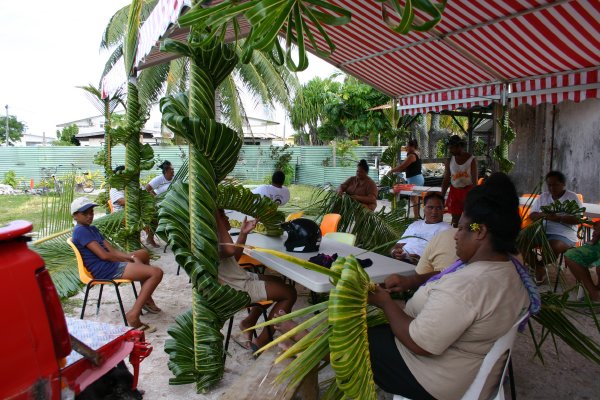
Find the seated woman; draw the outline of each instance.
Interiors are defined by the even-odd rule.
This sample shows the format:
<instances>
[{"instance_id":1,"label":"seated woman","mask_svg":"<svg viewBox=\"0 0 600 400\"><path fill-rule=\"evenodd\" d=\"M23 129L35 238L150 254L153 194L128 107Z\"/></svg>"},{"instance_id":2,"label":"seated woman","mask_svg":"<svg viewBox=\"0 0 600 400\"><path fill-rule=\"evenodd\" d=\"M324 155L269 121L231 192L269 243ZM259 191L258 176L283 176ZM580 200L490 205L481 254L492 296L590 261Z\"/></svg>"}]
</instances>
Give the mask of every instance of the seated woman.
<instances>
[{"instance_id":1,"label":"seated woman","mask_svg":"<svg viewBox=\"0 0 600 400\"><path fill-rule=\"evenodd\" d=\"M403 309L390 297L389 290L393 289L393 280L386 281L386 289L379 287L369 297L369 303L382 308L390 324L370 328L368 332L372 367L375 381L383 390L414 399L460 399L475 378L484 358L498 338L505 334L529 307L535 312L539 306L539 296L526 270L510 256L516 252L515 241L520 229L517 194L514 186L505 174L494 174L485 184L472 189L468 194L455 238L458 262L420 287ZM483 398L489 398L493 387L485 387Z\"/></svg>"},{"instance_id":2,"label":"seated woman","mask_svg":"<svg viewBox=\"0 0 600 400\"><path fill-rule=\"evenodd\" d=\"M259 275L245 271L237 263L243 253L243 248L230 245L233 241L229 233L231 226L223 209L218 209L216 215L220 262L218 276L220 283L228 285L237 290L244 291L250 295L251 303L267 299L275 302L268 317L271 318L281 310L289 314L297 298L296 290L293 286L283 283L280 278L268 275ZM270 338L269 331L265 328L255 340L250 332L244 332L245 340L241 345L246 348L255 351L269 342ZM236 244L245 244L248 235L255 227L258 220L248 221L244 218ZM240 331L244 330L255 325L262 311L259 307L254 307L248 315L240 324Z\"/></svg>"},{"instance_id":3,"label":"seated woman","mask_svg":"<svg viewBox=\"0 0 600 400\"><path fill-rule=\"evenodd\" d=\"M577 194L566 189L566 178L560 171L551 171L546 175L545 179L548 190L540 195L532 204L530 211L530 219L535 221L541 218L545 218L545 232L552 250L557 257L569 249L575 246L577 239L577 225L579 221L576 217L562 213L552 214L546 214L541 211L541 207L549 205L557 200L561 202L568 200L574 200L581 207L582 203ZM536 265L536 282L539 284L543 283L545 276L545 269L543 265Z\"/></svg>"},{"instance_id":4,"label":"seated woman","mask_svg":"<svg viewBox=\"0 0 600 400\"><path fill-rule=\"evenodd\" d=\"M91 225L94 217L94 208L97 204L82 196L71 203L71 211L74 219L77 223L73 231L72 240L81 254L84 264L95 279L127 279L141 282L141 290L133 306L126 314L128 325L134 328L148 332L154 332L155 328L141 322L140 317L142 309L152 313L157 313L161 311L156 305L151 295L163 278L163 271L158 267L149 265L150 258L148 252L143 249L128 253L121 252L113 247L102 235L96 227Z\"/></svg>"},{"instance_id":5,"label":"seated woman","mask_svg":"<svg viewBox=\"0 0 600 400\"><path fill-rule=\"evenodd\" d=\"M417 140L411 138L406 147L406 158L401 164L390 170L393 173L405 172L407 181L410 184L418 186L424 186L424 177L422 174L422 163L420 157L419 148ZM411 196L410 200L412 204L413 213L413 217L420 220L419 200L419 196Z\"/></svg>"},{"instance_id":6,"label":"seated woman","mask_svg":"<svg viewBox=\"0 0 600 400\"><path fill-rule=\"evenodd\" d=\"M376 184L368 175L369 167L365 159L361 159L357 166L356 176L351 177L341 184L337 193L341 195L345 193L371 211L375 210L377 203L377 195L378 193Z\"/></svg>"}]
</instances>

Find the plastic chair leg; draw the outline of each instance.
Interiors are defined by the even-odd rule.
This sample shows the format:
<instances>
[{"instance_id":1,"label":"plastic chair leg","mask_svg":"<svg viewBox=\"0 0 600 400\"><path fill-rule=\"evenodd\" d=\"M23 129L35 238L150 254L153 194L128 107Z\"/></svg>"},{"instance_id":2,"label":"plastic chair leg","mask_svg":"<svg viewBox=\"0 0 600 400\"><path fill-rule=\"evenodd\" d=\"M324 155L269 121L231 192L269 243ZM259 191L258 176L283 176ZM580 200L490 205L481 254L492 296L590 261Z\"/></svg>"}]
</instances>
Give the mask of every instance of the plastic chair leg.
<instances>
[{"instance_id":1,"label":"plastic chair leg","mask_svg":"<svg viewBox=\"0 0 600 400\"><path fill-rule=\"evenodd\" d=\"M516 400L517 396L516 395L516 387L514 379L514 373L512 364L512 360L513 359L509 360L508 369L508 374L510 389L511 394L511 398L512 400Z\"/></svg>"},{"instance_id":2,"label":"plastic chair leg","mask_svg":"<svg viewBox=\"0 0 600 400\"><path fill-rule=\"evenodd\" d=\"M99 314L99 310L101 302L102 295L103 293L103 289L104 285L100 285L99 294L97 301L97 305L96 314L97 316Z\"/></svg>"},{"instance_id":3,"label":"plastic chair leg","mask_svg":"<svg viewBox=\"0 0 600 400\"><path fill-rule=\"evenodd\" d=\"M88 284L86 287L86 291L84 297L84 298L80 319L84 319L84 315L90 288L91 290L91 286L88 282Z\"/></svg>"},{"instance_id":4,"label":"plastic chair leg","mask_svg":"<svg viewBox=\"0 0 600 400\"><path fill-rule=\"evenodd\" d=\"M135 285L135 284L133 281L131 282L134 294L135 299L137 299L138 296L137 291Z\"/></svg>"}]
</instances>

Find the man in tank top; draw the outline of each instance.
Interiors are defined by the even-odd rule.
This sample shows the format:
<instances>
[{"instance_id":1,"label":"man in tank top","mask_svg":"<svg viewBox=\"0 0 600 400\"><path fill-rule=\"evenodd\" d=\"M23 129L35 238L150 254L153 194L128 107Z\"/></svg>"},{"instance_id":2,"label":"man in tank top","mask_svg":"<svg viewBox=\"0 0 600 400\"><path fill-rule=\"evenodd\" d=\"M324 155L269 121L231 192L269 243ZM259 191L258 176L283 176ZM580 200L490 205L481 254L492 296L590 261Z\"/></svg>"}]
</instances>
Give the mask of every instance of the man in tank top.
<instances>
[{"instance_id":1,"label":"man in tank top","mask_svg":"<svg viewBox=\"0 0 600 400\"><path fill-rule=\"evenodd\" d=\"M442 186L442 193L444 196L449 188L450 190L446 203L447 209L452 215L452 226L456 227L463 211L465 198L468 192L476 183L478 178L477 173L477 163L475 158L469 153L465 151L465 140L458 135L454 135L449 138L448 147L452 157L446 161L445 170Z\"/></svg>"}]
</instances>

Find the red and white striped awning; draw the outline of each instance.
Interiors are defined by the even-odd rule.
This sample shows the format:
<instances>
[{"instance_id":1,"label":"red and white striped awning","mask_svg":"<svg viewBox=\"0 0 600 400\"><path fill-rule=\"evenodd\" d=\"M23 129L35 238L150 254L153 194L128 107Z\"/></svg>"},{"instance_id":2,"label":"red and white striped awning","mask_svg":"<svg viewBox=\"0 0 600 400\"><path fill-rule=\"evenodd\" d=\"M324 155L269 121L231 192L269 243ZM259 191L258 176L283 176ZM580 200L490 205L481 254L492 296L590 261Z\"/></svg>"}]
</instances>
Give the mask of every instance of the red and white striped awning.
<instances>
[{"instance_id":1,"label":"red and white striped awning","mask_svg":"<svg viewBox=\"0 0 600 400\"><path fill-rule=\"evenodd\" d=\"M600 0L448 0L441 22L429 32L412 32L407 35L396 34L386 26L381 17L381 4L373 0L326 0L351 11L352 17L350 23L340 26L324 26L336 48L327 61L343 71L398 99L405 113L414 113L490 104L503 98L512 99L515 105L526 103L534 105L541 102L580 101L592 97L599 98L598 69L600 65ZM326 44L316 29L308 22L321 50L327 50ZM154 64L160 61L160 55L150 53ZM425 20L426 16L417 11L415 18Z\"/></svg>"}]
</instances>

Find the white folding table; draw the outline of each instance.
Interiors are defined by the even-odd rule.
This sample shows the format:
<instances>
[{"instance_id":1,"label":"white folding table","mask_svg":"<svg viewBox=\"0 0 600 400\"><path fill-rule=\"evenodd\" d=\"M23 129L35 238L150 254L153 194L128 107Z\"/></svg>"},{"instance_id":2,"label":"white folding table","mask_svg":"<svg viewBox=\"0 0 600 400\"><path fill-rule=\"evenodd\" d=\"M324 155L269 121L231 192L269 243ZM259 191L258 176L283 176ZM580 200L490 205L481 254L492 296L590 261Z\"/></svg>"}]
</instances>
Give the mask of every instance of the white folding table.
<instances>
[{"instance_id":1,"label":"white folding table","mask_svg":"<svg viewBox=\"0 0 600 400\"><path fill-rule=\"evenodd\" d=\"M253 233L248 236L246 244L253 246L267 248L284 252L302 259L306 260L320 253L331 255L335 253L342 257L353 255L360 259L369 259L373 260L373 265L365 269L373 282L381 283L390 275L394 274L407 275L413 273L415 269L414 265L375 253L334 241L330 239L323 238L318 252L304 253L286 252L284 245L287 236L271 237L257 233ZM301 266L268 253L245 249L244 252L271 269L276 271L311 290L318 293L328 292L333 287L327 276L317 272L305 269Z\"/></svg>"},{"instance_id":2,"label":"white folding table","mask_svg":"<svg viewBox=\"0 0 600 400\"><path fill-rule=\"evenodd\" d=\"M582 206L586 208L585 214L587 217L594 218L600 217L600 204L588 203L583 203ZM528 197L520 197L520 204L522 205L526 205L527 203L532 204L533 201Z\"/></svg>"}]
</instances>

